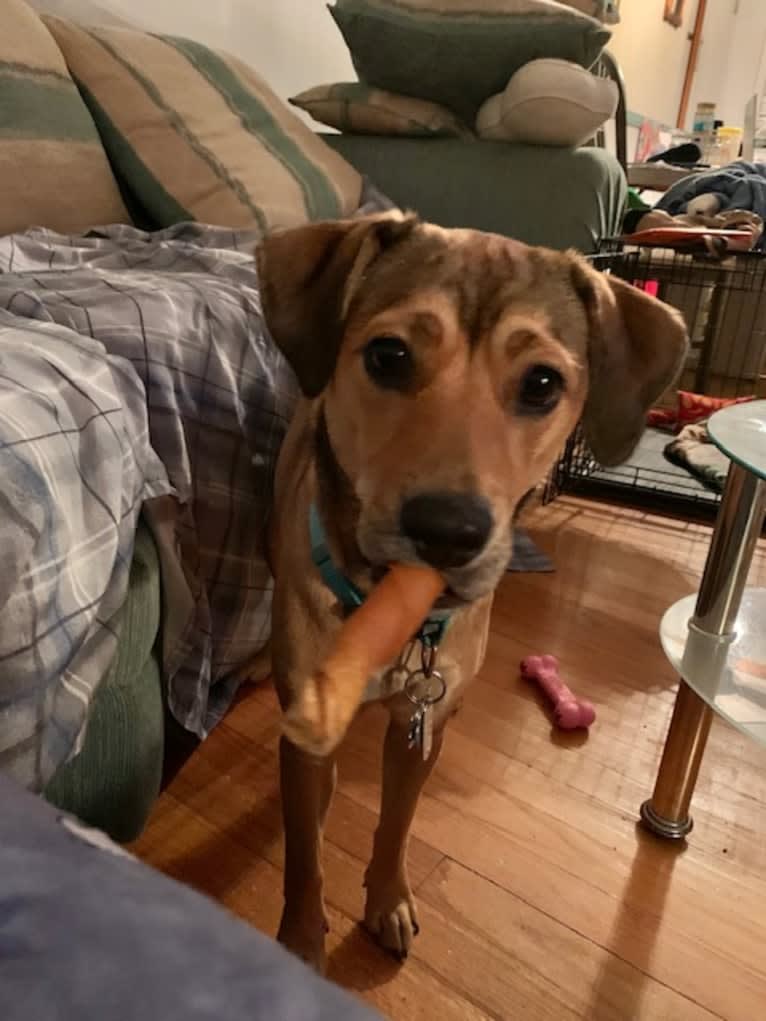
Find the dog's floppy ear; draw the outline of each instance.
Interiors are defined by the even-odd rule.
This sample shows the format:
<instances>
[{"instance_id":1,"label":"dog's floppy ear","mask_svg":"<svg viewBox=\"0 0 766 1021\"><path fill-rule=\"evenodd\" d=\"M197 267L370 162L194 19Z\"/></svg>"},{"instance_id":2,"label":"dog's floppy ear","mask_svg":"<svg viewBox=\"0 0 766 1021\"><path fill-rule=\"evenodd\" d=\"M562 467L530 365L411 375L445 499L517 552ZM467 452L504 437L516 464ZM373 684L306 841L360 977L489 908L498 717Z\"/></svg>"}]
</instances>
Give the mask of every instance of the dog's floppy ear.
<instances>
[{"instance_id":1,"label":"dog's floppy ear","mask_svg":"<svg viewBox=\"0 0 766 1021\"><path fill-rule=\"evenodd\" d=\"M645 427L646 413L680 372L688 347L687 329L679 312L636 287L612 275L597 272L578 258L573 269L574 285L586 307L589 325L589 386L583 421L586 438L595 457L603 465L615 465L624 461L634 449Z\"/></svg>"},{"instance_id":2,"label":"dog's floppy ear","mask_svg":"<svg viewBox=\"0 0 766 1021\"><path fill-rule=\"evenodd\" d=\"M271 335L295 371L304 394L309 397L316 397L331 379L343 333L344 323L350 302L365 272L378 256L410 233L418 221L415 215L390 212L353 220L327 221L272 234L259 244L256 253L263 313Z\"/></svg>"}]
</instances>

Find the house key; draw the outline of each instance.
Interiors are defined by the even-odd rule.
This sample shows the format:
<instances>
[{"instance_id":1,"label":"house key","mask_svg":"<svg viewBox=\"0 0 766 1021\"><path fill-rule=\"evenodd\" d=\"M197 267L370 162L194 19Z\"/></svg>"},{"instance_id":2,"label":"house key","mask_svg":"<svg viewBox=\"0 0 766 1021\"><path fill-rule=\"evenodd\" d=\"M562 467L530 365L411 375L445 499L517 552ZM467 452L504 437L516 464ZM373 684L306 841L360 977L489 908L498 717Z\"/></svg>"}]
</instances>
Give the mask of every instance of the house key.
<instances>
[{"instance_id":1,"label":"house key","mask_svg":"<svg viewBox=\"0 0 766 1021\"><path fill-rule=\"evenodd\" d=\"M428 716L427 706L418 705L409 722L408 735L408 748L411 750L418 748L422 750L424 760L427 760L430 754L430 747L427 751L426 730L426 720Z\"/></svg>"},{"instance_id":2,"label":"house key","mask_svg":"<svg viewBox=\"0 0 766 1021\"><path fill-rule=\"evenodd\" d=\"M404 686L404 693L415 707L408 729L408 748L419 749L425 763L430 759L433 746L433 718L432 707L444 697L446 690L446 684L441 674L434 669L428 674L423 670L419 670L410 675Z\"/></svg>"}]
</instances>

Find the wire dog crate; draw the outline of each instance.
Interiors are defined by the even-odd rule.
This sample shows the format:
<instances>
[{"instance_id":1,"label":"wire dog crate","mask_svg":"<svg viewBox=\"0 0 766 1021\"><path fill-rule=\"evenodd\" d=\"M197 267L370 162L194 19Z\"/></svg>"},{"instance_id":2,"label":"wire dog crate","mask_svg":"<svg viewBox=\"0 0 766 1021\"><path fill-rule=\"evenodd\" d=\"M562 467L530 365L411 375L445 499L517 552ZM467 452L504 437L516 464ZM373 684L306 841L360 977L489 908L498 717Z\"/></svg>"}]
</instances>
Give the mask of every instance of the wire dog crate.
<instances>
[{"instance_id":1,"label":"wire dog crate","mask_svg":"<svg viewBox=\"0 0 766 1021\"><path fill-rule=\"evenodd\" d=\"M670 410L678 405L678 389L712 397L766 397L766 256L759 253L736 253L720 258L665 248L627 246L619 240L604 242L592 261L597 269L614 274L677 308L683 316L690 336L690 350L679 380L659 400L656 407ZM708 516L716 511L721 487L715 480L671 462L665 452L673 436L664 430L648 427L631 459L615 469L599 465L587 447L581 427L577 428L549 479L544 498L548 502L564 491L647 506L660 511Z\"/></svg>"}]
</instances>

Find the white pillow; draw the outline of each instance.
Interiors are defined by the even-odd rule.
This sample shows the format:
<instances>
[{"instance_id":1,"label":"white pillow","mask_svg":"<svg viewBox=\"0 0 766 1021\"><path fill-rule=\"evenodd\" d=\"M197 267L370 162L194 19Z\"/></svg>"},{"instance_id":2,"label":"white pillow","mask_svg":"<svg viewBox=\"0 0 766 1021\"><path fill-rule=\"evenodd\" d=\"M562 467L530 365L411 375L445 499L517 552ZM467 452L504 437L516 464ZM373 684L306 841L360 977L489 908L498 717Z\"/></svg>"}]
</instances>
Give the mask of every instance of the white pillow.
<instances>
[{"instance_id":1,"label":"white pillow","mask_svg":"<svg viewBox=\"0 0 766 1021\"><path fill-rule=\"evenodd\" d=\"M514 74L503 92L489 98L479 110L476 121L476 132L482 138L554 146L575 147L587 141L616 112L619 96L617 85L609 79L599 78L578 65L558 59L539 59L527 63Z\"/></svg>"}]
</instances>

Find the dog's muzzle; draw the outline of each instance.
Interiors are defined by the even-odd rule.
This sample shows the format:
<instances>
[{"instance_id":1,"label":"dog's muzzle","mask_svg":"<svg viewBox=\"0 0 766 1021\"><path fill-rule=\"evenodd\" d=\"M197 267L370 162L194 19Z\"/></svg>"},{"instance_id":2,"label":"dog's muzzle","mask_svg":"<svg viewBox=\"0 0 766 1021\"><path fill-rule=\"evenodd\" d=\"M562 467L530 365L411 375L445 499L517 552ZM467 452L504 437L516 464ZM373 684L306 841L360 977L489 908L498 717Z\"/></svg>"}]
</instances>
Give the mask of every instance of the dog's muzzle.
<instances>
[{"instance_id":1,"label":"dog's muzzle","mask_svg":"<svg viewBox=\"0 0 766 1021\"><path fill-rule=\"evenodd\" d=\"M478 495L455 492L432 492L418 495L405 501L400 512L400 527L403 534L410 539L419 559L440 570L445 570L464 567L472 562L484 550L493 528L493 517L488 503Z\"/></svg>"}]
</instances>

